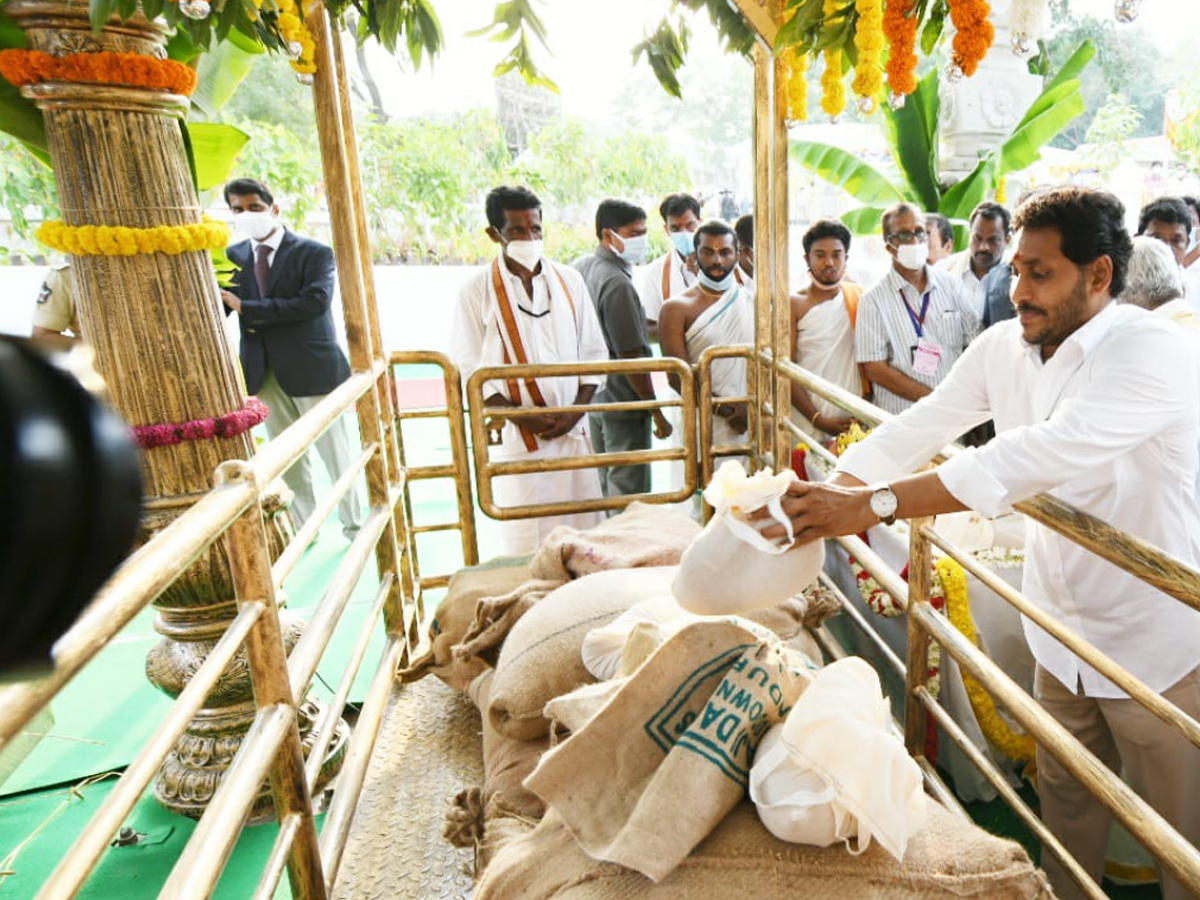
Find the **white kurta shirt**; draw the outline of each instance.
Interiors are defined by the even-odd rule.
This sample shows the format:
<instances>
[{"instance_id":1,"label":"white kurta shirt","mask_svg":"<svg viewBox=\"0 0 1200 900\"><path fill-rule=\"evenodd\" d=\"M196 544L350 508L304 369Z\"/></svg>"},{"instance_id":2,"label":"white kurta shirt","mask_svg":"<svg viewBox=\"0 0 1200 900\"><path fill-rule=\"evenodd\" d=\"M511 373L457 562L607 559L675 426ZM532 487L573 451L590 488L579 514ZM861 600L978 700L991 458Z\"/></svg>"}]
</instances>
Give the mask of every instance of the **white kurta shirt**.
<instances>
[{"instance_id":1,"label":"white kurta shirt","mask_svg":"<svg viewBox=\"0 0 1200 900\"><path fill-rule=\"evenodd\" d=\"M581 275L573 269L543 261L540 272L533 277L533 297L527 293L520 279L509 271L502 255L499 268L529 363L607 361L609 357L591 298ZM450 352L460 368L464 382L481 366L504 365L503 323L492 287L492 265L486 266L462 287L456 306ZM595 468L499 476L493 483L494 501L502 508L598 499L601 495L598 473ZM583 530L603 522L604 513L594 512L501 521L499 530L502 552L519 555L536 551L550 531L561 524ZM538 440L536 450L527 449L519 429L509 421L502 430L502 445L491 454L493 459L541 459L587 455L592 451L587 432L587 416L583 416L571 431L558 439ZM572 405L580 385L604 383L604 375L537 378L537 386L549 406ZM484 387L484 398L497 391L512 399L505 381L489 381ZM523 378L518 384L521 406L534 406ZM568 301L559 274L571 295Z\"/></svg>"},{"instance_id":2,"label":"white kurta shirt","mask_svg":"<svg viewBox=\"0 0 1200 900\"><path fill-rule=\"evenodd\" d=\"M967 299L970 303L976 318L982 321L986 297L983 281L976 276L971 267L971 254L969 250L964 250L951 255L934 266L958 278L962 281Z\"/></svg>"},{"instance_id":3,"label":"white kurta shirt","mask_svg":"<svg viewBox=\"0 0 1200 900\"><path fill-rule=\"evenodd\" d=\"M573 269L543 261L540 272L533 277L533 297L529 296L521 280L509 271L501 255L501 272L530 363L608 361L609 355L591 298L581 275ZM501 330L503 325L491 288L492 269L490 263L462 287L452 325L451 354L461 371L464 382L480 367L504 364ZM536 379L546 402L553 406L573 404L579 385L603 385L604 375ZM518 430L510 424L504 428L504 450L525 453ZM507 384L493 380L485 385L484 396L499 392L508 397ZM567 300L550 266L565 279L574 307ZM523 380L519 383L522 406L533 406ZM575 428L584 428L586 416Z\"/></svg>"},{"instance_id":4,"label":"white kurta shirt","mask_svg":"<svg viewBox=\"0 0 1200 900\"><path fill-rule=\"evenodd\" d=\"M1186 332L1162 318L1132 306L1111 304L1071 335L1044 364L1038 349L1023 342L1018 320L1002 321L979 336L933 393L847 451L838 468L870 484L889 480L915 470L960 433L992 417L999 435L984 447L961 452L937 469L944 486L963 504L992 517L1008 511L1014 504L1044 491L1147 541L1192 566L1200 565L1200 505L1196 491L1200 429L1196 356ZM1030 599L1154 689L1161 693L1200 664L1200 614L1033 521L1027 521L1027 554L1023 590ZM1099 697L1125 697L1122 691L1027 619L1023 626L1035 659L1066 687Z\"/></svg>"}]
</instances>

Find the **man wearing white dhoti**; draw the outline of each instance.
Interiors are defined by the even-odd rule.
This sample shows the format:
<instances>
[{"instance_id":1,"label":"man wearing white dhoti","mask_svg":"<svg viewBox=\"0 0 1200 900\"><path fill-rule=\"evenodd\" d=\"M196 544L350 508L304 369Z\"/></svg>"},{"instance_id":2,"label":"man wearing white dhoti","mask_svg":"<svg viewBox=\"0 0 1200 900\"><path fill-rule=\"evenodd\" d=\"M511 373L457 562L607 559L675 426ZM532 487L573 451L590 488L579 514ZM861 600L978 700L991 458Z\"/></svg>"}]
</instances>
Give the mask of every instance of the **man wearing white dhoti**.
<instances>
[{"instance_id":1,"label":"man wearing white dhoti","mask_svg":"<svg viewBox=\"0 0 1200 900\"><path fill-rule=\"evenodd\" d=\"M503 248L499 256L461 288L452 331L452 354L466 379L480 367L497 365L605 361L609 357L591 299L580 273L542 258L541 201L527 188L498 187L489 193L486 203L489 237ZM494 461L546 459L588 455L591 451L584 412L542 414L535 412L508 420L501 430L501 444L490 453ZM494 499L500 508L595 499L601 496L599 477L595 468L504 476L494 479ZM550 407L590 403L603 375L489 381L484 387L485 404L490 407ZM516 554L534 552L550 530L562 524L581 529L601 523L604 514L598 512L505 521L501 530L504 553Z\"/></svg>"},{"instance_id":2,"label":"man wearing white dhoti","mask_svg":"<svg viewBox=\"0 0 1200 900\"><path fill-rule=\"evenodd\" d=\"M673 356L696 366L702 352L709 347L752 343L753 339L753 309L750 292L736 283L734 272L737 261L737 242L733 229L722 221L712 220L695 231L695 249L699 272L697 285L664 303L660 316L660 338L664 356ZM738 442L747 429L746 402L720 404L714 409L713 441L716 446ZM714 397L743 398L747 390L745 361L740 359L715 360L712 369L712 390ZM668 375L672 388L678 392L682 386L677 375Z\"/></svg>"},{"instance_id":3,"label":"man wearing white dhoti","mask_svg":"<svg viewBox=\"0 0 1200 900\"><path fill-rule=\"evenodd\" d=\"M792 361L818 376L861 398L866 391L855 356L854 328L861 287L845 278L852 234L837 220L819 220L803 235L802 244L810 274L810 286L790 297L792 327L796 337ZM818 441L846 430L853 420L839 407L821 397L814 396L797 383L792 385L793 422Z\"/></svg>"}]
</instances>

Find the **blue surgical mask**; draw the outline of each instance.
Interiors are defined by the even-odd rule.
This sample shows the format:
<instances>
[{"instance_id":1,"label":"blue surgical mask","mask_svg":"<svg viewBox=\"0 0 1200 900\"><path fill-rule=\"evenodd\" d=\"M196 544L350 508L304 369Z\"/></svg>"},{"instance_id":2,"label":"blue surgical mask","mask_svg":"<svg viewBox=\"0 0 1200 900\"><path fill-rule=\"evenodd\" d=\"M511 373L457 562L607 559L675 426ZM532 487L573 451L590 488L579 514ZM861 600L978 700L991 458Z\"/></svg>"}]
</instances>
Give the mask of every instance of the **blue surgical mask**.
<instances>
[{"instance_id":1,"label":"blue surgical mask","mask_svg":"<svg viewBox=\"0 0 1200 900\"><path fill-rule=\"evenodd\" d=\"M616 238L621 242L623 249L614 251L617 256L633 265L639 265L645 261L648 251L648 239L645 234L636 236L624 237L614 233Z\"/></svg>"},{"instance_id":2,"label":"blue surgical mask","mask_svg":"<svg viewBox=\"0 0 1200 900\"><path fill-rule=\"evenodd\" d=\"M677 252L682 256L688 256L694 253L695 248L694 239L694 234L690 232L670 232L669 236Z\"/></svg>"},{"instance_id":3,"label":"blue surgical mask","mask_svg":"<svg viewBox=\"0 0 1200 900\"><path fill-rule=\"evenodd\" d=\"M700 285L711 291L723 293L729 290L735 284L735 274L732 269L721 281L716 281L709 277L702 269L698 274L698 281Z\"/></svg>"}]
</instances>

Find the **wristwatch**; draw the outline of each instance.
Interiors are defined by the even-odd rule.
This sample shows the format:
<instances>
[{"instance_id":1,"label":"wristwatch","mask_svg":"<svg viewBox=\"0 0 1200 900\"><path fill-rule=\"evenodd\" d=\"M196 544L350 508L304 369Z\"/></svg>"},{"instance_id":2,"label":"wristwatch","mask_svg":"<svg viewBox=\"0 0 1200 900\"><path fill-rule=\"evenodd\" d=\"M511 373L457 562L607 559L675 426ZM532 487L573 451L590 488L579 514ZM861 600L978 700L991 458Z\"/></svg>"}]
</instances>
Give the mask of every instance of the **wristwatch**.
<instances>
[{"instance_id":1,"label":"wristwatch","mask_svg":"<svg viewBox=\"0 0 1200 900\"><path fill-rule=\"evenodd\" d=\"M880 520L883 524L890 525L895 522L898 505L898 498L887 484L873 488L869 503L871 510Z\"/></svg>"}]
</instances>

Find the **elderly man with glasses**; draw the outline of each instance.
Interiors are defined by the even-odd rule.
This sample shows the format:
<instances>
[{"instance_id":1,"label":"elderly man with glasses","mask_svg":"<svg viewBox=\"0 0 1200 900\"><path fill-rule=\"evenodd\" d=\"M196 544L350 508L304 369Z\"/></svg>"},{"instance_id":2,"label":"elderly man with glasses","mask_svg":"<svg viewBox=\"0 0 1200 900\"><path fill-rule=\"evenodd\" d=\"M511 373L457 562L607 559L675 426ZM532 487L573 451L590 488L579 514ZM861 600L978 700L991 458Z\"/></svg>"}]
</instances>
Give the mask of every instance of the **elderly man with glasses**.
<instances>
[{"instance_id":1,"label":"elderly man with glasses","mask_svg":"<svg viewBox=\"0 0 1200 900\"><path fill-rule=\"evenodd\" d=\"M856 361L863 365L863 373L874 385L874 403L893 414L901 413L936 387L980 329L978 315L966 294L962 280L927 265L928 238L923 211L906 202L888 208L881 217L882 233L893 264L886 276L860 299L855 332Z\"/></svg>"}]
</instances>

